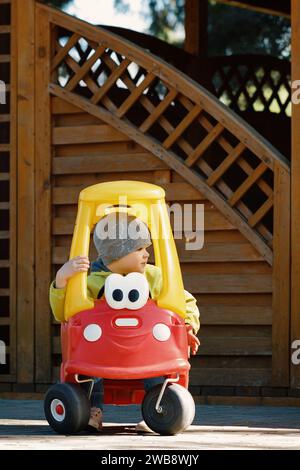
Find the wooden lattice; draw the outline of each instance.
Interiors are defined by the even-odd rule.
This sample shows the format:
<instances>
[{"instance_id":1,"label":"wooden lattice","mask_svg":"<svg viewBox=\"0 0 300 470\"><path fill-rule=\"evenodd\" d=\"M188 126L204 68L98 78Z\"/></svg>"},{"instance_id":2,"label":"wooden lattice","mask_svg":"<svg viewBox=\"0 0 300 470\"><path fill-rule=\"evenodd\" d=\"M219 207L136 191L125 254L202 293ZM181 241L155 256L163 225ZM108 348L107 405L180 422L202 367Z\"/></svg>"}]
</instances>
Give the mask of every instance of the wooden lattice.
<instances>
[{"instance_id":1,"label":"wooden lattice","mask_svg":"<svg viewBox=\"0 0 300 470\"><path fill-rule=\"evenodd\" d=\"M257 112L266 111L284 116L291 117L291 66L290 61L270 56L257 54L245 55L223 56L200 58L189 54L185 51L152 36L117 27L105 26L108 30L128 39L134 43L152 52L170 63L207 88L225 104L237 112L253 111Z\"/></svg>"},{"instance_id":2,"label":"wooden lattice","mask_svg":"<svg viewBox=\"0 0 300 470\"><path fill-rule=\"evenodd\" d=\"M267 111L284 115L291 117L291 87L290 64L286 61L282 61L278 59L260 56L256 57L246 56L239 56L237 57L227 57L211 60L213 70L211 80L213 93L223 102L235 111Z\"/></svg>"},{"instance_id":3,"label":"wooden lattice","mask_svg":"<svg viewBox=\"0 0 300 470\"><path fill-rule=\"evenodd\" d=\"M274 166L276 162L288 170L288 166L284 159L255 132L239 121L203 90L158 59L143 53L141 49L130 46L110 33L93 27L81 31L75 19L73 32L70 20L65 24L63 18L52 12L54 47L51 68L52 82L49 87L53 94L62 98L118 128L165 161L217 205L222 212L233 221L263 254L266 259L271 263L274 197ZM245 94L249 72L241 82L240 88ZM218 94L226 93L222 84ZM262 97L258 90L255 95ZM282 85L278 81L277 88Z\"/></svg>"}]
</instances>

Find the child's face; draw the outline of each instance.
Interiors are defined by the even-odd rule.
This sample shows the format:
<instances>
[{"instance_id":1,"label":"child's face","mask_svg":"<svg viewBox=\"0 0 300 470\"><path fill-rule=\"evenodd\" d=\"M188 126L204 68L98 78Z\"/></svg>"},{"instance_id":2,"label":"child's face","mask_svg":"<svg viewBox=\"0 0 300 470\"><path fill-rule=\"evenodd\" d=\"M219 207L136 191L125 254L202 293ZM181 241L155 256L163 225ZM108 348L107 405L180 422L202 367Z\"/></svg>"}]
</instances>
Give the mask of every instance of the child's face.
<instances>
[{"instance_id":1,"label":"child's face","mask_svg":"<svg viewBox=\"0 0 300 470\"><path fill-rule=\"evenodd\" d=\"M140 248L140 249L129 254L115 261L108 265L108 268L113 272L121 274L127 274L131 272L138 272L142 274L144 273L147 261L149 257L149 254L146 248Z\"/></svg>"}]
</instances>

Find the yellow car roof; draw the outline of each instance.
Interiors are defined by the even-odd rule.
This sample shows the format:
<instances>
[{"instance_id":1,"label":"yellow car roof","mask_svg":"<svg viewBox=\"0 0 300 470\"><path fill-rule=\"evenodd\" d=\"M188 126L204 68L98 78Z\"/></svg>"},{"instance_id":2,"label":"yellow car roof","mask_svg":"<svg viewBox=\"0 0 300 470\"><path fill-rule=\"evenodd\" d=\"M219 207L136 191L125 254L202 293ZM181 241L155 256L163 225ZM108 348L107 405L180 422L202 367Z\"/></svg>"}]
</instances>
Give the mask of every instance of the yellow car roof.
<instances>
[{"instance_id":1,"label":"yellow car roof","mask_svg":"<svg viewBox=\"0 0 300 470\"><path fill-rule=\"evenodd\" d=\"M114 182L106 182L90 186L80 192L79 200L88 202L103 201L118 202L119 195L126 195L128 199L139 200L157 200L165 197L165 191L160 187L149 183L133 181L118 181Z\"/></svg>"}]
</instances>

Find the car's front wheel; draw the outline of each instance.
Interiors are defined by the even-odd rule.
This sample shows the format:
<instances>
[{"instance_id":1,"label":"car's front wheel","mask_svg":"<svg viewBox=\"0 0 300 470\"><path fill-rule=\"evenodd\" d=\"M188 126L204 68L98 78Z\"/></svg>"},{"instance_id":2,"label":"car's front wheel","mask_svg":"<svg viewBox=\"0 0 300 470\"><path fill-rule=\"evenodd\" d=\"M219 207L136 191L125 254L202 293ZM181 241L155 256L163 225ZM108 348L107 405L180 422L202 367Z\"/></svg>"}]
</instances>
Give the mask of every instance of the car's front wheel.
<instances>
[{"instance_id":1,"label":"car's front wheel","mask_svg":"<svg viewBox=\"0 0 300 470\"><path fill-rule=\"evenodd\" d=\"M149 428L158 433L164 435L175 435L185 430L190 425L193 420L195 412L195 408L194 401L189 391L180 385L178 384L172 384L167 386L163 395L160 405L160 409L157 411L155 407L161 389L161 385L156 385L149 390L145 396L142 405L142 413L144 420Z\"/></svg>"},{"instance_id":2,"label":"car's front wheel","mask_svg":"<svg viewBox=\"0 0 300 470\"><path fill-rule=\"evenodd\" d=\"M59 383L54 385L47 391L44 402L44 410L46 418L51 427L59 434L73 434L79 432L87 427L90 415L90 404L86 394L79 385L71 383Z\"/></svg>"}]
</instances>

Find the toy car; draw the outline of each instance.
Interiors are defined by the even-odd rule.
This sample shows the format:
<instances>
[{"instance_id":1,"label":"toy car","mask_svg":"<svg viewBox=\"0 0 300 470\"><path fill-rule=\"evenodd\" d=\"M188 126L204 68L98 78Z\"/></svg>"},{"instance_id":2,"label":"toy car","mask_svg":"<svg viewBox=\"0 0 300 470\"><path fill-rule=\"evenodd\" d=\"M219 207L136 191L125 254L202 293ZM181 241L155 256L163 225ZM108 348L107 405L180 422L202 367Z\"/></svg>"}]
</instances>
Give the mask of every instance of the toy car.
<instances>
[{"instance_id":1,"label":"toy car","mask_svg":"<svg viewBox=\"0 0 300 470\"><path fill-rule=\"evenodd\" d=\"M131 273L124 277L112 273L105 282L105 299L94 300L87 297L87 273L79 273L69 280L66 293L64 316L65 320L61 326L62 358L60 382L52 386L47 392L44 403L45 415L52 428L60 434L73 434L86 428L90 414L89 398L93 385L93 377L104 378L104 403L119 405L142 403L142 415L149 428L160 434L171 435L181 432L192 423L195 413L195 404L187 388L189 370L187 337L185 323L185 299L180 267L164 198L164 190L158 186L134 181L119 181L94 185L81 191L77 216L71 249L70 258L80 255L88 256L91 230L102 217L113 211L122 211L140 218L148 225L152 239L156 264L162 271L163 287L157 301L149 299L146 277L139 273ZM154 386L145 393L142 378L165 377L163 384ZM123 290L126 303L116 308L113 293L114 289ZM86 379L91 381L90 392L86 393L81 385ZM139 293L133 299L130 295L131 289Z\"/></svg>"}]
</instances>

